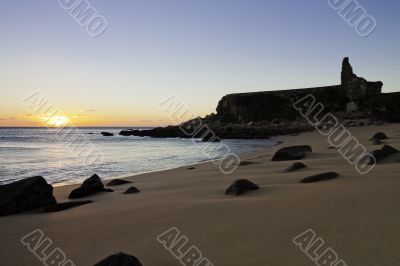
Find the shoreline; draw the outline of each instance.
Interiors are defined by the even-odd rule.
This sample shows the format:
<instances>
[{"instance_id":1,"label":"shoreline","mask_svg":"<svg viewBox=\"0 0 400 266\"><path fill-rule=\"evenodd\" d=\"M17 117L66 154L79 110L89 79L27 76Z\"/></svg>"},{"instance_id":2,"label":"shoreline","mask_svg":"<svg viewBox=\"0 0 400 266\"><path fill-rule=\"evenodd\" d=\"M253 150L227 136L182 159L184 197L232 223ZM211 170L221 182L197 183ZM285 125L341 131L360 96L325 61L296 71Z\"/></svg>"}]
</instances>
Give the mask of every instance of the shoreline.
<instances>
[{"instance_id":1,"label":"shoreline","mask_svg":"<svg viewBox=\"0 0 400 266\"><path fill-rule=\"evenodd\" d=\"M334 150L328 149L329 144L324 137L315 132L305 132L295 136L278 136L285 143L240 156L243 161L255 163L239 167L232 175L223 175L212 162L197 163L194 170L187 170L187 165L174 169L126 177L132 184L113 187L114 193L100 193L83 199L93 200L93 203L56 213L29 213L0 217L2 260L6 265L43 265L26 247L20 243L20 238L38 228L77 265L93 265L108 256L117 252L123 252L136 256L145 266L175 266L180 262L157 241L157 236L174 226L215 265L241 266L246 265L309 265L313 263L291 240L310 228L349 265L397 265L400 260L397 250L400 246L400 237L397 227L400 222L398 189L400 182L398 175L400 163L392 160L379 163L372 172L362 176ZM383 130L390 138L385 143L400 150L400 124L384 124L386 125L347 128L370 152L383 146L373 145L369 140L373 134ZM293 161L271 162L271 157L280 148L294 145L311 145L314 151L301 161L309 167L292 173L282 173ZM261 188L238 197L224 195L224 190L236 179L247 178ZM339 177L333 180L309 184L298 183L304 177L328 171L339 172ZM67 201L68 194L76 185L54 187L54 194L59 202ZM129 195L122 194L131 185L137 186L141 193Z\"/></svg>"}]
</instances>

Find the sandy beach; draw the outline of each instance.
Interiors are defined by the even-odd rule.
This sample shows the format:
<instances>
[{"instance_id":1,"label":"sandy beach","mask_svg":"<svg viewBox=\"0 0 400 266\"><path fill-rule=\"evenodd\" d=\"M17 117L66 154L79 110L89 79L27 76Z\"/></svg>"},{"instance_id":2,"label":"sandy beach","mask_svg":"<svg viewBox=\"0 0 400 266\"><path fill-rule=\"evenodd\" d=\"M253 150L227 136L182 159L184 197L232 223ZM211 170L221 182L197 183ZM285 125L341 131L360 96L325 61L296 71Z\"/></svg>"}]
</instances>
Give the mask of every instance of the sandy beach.
<instances>
[{"instance_id":1,"label":"sandy beach","mask_svg":"<svg viewBox=\"0 0 400 266\"><path fill-rule=\"evenodd\" d=\"M89 197L94 203L56 213L42 214L23 214L0 218L1 237L0 244L2 265L43 265L21 242L20 238L38 228L53 241L52 248L58 247L77 265L93 265L107 256L120 251L136 256L145 265L180 265L179 261L157 241L157 236L174 226L189 239L188 245L194 245L215 265L245 266L260 265L313 265L311 259L292 242L293 238L310 228L325 241L325 248L330 246L347 265L400 265L400 256L398 252L400 237L398 226L400 219L398 208L400 201L398 190L400 164L392 160L382 162L369 174L361 175L341 157L337 150L330 149L327 140L315 131L294 136L278 136L283 143L271 148L242 156L242 161L256 162L247 166L241 166L231 175L223 175L215 165L209 162L195 165L193 171L185 167L126 178L142 191L138 194L126 195L122 193L130 184L114 187L114 193L103 193ZM278 148L305 143L312 146L314 152L301 161L309 167L293 173L281 173L291 162L271 162L271 157ZM378 131L384 131L390 138L385 143L400 149L400 124L387 124L378 127L372 126L349 129L357 139L371 151L380 147L370 143L369 138ZM235 179L245 178L259 185L261 189L238 197L224 195L224 191ZM326 171L337 171L340 175L337 179L310 184L299 184L301 178ZM68 194L75 186L55 187L54 193L58 201L67 201Z\"/></svg>"}]
</instances>

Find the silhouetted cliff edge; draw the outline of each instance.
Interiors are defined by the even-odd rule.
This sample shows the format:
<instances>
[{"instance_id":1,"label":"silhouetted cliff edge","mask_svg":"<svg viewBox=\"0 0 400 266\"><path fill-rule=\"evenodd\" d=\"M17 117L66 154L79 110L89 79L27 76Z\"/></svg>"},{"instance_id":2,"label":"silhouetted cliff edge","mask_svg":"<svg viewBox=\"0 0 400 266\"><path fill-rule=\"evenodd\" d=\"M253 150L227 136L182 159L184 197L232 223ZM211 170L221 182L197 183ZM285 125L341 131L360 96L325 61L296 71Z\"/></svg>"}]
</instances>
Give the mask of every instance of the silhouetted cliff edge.
<instances>
[{"instance_id":1,"label":"silhouetted cliff edge","mask_svg":"<svg viewBox=\"0 0 400 266\"><path fill-rule=\"evenodd\" d=\"M293 106L293 103L310 94L314 96L318 102L324 106L326 112L331 112L339 119L349 126L372 124L382 121L395 122L400 122L400 92L392 93L382 93L383 82L370 82L354 74L347 57L342 61L341 84L332 86L300 89L230 94L225 96L220 100L216 109L216 114L211 114L200 120L205 124L220 138L266 138L275 135L291 134L307 130L312 130L312 126L307 122ZM161 137L189 137L182 129L182 126L172 126L150 130L136 130L121 132L126 135ZM183 126L189 126L194 121L187 121Z\"/></svg>"}]
</instances>

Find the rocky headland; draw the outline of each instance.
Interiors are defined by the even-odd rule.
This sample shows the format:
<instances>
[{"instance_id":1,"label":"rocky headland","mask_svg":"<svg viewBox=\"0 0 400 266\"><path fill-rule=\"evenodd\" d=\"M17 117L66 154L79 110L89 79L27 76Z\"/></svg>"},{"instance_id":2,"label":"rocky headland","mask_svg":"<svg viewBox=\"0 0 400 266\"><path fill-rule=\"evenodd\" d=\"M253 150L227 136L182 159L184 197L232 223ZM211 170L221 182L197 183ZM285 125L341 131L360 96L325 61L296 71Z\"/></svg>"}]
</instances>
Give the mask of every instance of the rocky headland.
<instances>
[{"instance_id":1,"label":"rocky headland","mask_svg":"<svg viewBox=\"0 0 400 266\"><path fill-rule=\"evenodd\" d=\"M313 130L312 126L307 122L293 106L293 103L310 94L314 96L318 102L322 104L327 112L331 112L346 126L360 126L376 124L384 122L400 122L400 92L390 93L382 93L383 82L371 82L355 74L347 56L342 63L341 84L332 86L298 89L228 94L219 101L216 112L205 117L195 119L208 126L220 139L261 139L277 135L286 135ZM200 122L191 120L180 125L161 127L149 130L122 130L119 135L130 136L169 137L178 137L185 138L190 137L181 128L189 128L195 123Z\"/></svg>"}]
</instances>

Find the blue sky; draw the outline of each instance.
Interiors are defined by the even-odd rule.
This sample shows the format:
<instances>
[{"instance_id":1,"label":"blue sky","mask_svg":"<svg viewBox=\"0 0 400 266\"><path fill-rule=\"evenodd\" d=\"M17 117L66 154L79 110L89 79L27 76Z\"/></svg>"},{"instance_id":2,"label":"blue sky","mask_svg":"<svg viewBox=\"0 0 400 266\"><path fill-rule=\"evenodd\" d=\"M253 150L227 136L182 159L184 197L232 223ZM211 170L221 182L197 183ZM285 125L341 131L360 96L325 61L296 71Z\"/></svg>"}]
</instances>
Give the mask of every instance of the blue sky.
<instances>
[{"instance_id":1,"label":"blue sky","mask_svg":"<svg viewBox=\"0 0 400 266\"><path fill-rule=\"evenodd\" d=\"M86 109L96 110L87 115L88 119L74 122L101 125L151 125L168 123L165 116L157 109L157 103L171 95L177 95L189 106L192 112L204 115L214 111L218 101L226 93L284 89L339 84L341 60L345 56L349 56L356 74L371 80L383 80L385 92L400 90L399 69L400 55L398 48L400 41L400 3L396 1L359 0L359 3L377 20L377 28L369 37L361 37L323 0L263 0L145 0L93 0L89 1L108 22L108 28L100 37L92 38L55 0L1 0L0 5L0 70L2 74L0 85L3 95L0 100L0 125L25 125L24 118L26 111L20 102L23 97L36 90L41 90L60 109L72 117Z\"/></svg>"}]
</instances>

